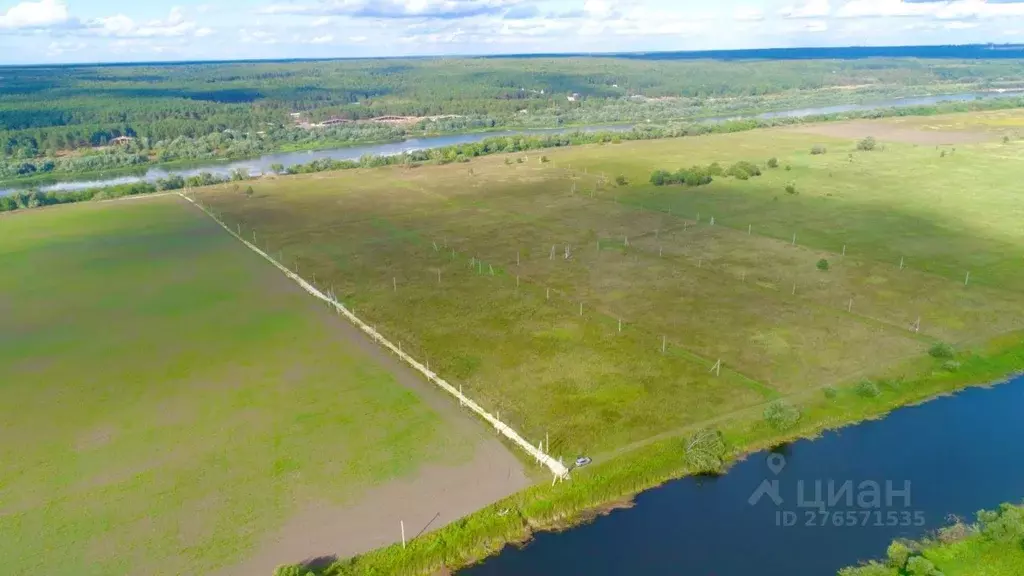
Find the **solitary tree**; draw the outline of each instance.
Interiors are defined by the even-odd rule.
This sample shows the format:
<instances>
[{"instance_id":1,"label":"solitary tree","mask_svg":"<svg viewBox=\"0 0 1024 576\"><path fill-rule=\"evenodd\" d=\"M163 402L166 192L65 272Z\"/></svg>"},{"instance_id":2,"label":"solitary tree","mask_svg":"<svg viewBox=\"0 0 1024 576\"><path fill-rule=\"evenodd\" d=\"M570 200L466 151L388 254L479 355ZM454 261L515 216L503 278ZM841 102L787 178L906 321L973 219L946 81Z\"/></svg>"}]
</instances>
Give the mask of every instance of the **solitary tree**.
<instances>
[{"instance_id":1,"label":"solitary tree","mask_svg":"<svg viewBox=\"0 0 1024 576\"><path fill-rule=\"evenodd\" d=\"M776 157L768 158L767 165L770 168L777 168L778 166L778 160Z\"/></svg>"},{"instance_id":2,"label":"solitary tree","mask_svg":"<svg viewBox=\"0 0 1024 576\"><path fill-rule=\"evenodd\" d=\"M830 265L827 259L820 259L816 265L817 269L821 271L828 271L830 266Z\"/></svg>"},{"instance_id":3,"label":"solitary tree","mask_svg":"<svg viewBox=\"0 0 1024 576\"><path fill-rule=\"evenodd\" d=\"M245 191L245 195L247 198L251 198L253 196L254 192L252 187L248 185Z\"/></svg>"}]
</instances>

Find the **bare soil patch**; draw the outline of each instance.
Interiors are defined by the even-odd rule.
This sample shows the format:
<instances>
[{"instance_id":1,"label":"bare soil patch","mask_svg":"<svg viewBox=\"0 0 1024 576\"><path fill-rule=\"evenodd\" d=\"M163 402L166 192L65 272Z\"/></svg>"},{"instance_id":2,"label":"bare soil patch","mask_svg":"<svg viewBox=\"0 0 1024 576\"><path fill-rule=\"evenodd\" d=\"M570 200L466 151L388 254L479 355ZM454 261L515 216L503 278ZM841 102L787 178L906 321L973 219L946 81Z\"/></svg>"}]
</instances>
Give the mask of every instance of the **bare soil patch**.
<instances>
[{"instance_id":1,"label":"bare soil patch","mask_svg":"<svg viewBox=\"0 0 1024 576\"><path fill-rule=\"evenodd\" d=\"M916 144L935 145L946 145L975 143L992 140L993 134L982 131L960 130L952 131L926 126L912 128L885 122L866 120L834 122L796 126L785 130L831 137L856 139L871 136L881 141L887 141Z\"/></svg>"}]
</instances>

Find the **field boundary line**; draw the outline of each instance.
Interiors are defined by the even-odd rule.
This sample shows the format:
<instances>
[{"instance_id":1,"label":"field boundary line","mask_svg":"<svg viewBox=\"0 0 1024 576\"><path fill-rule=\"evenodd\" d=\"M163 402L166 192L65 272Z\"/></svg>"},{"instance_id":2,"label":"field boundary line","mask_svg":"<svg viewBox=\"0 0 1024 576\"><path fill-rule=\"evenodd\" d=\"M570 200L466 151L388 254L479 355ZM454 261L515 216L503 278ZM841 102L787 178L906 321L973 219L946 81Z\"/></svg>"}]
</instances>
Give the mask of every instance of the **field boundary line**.
<instances>
[{"instance_id":1,"label":"field boundary line","mask_svg":"<svg viewBox=\"0 0 1024 576\"><path fill-rule=\"evenodd\" d=\"M376 342L389 350L425 377L429 381L451 395L494 427L497 431L520 447L528 454L544 465L559 479L567 478L570 472L566 466L527 441L512 428L488 412L425 366L404 352L334 298L325 294L262 250L242 237L229 227L203 205L182 193L178 195L205 213L221 227L251 250L272 264L311 295L328 304Z\"/></svg>"}]
</instances>

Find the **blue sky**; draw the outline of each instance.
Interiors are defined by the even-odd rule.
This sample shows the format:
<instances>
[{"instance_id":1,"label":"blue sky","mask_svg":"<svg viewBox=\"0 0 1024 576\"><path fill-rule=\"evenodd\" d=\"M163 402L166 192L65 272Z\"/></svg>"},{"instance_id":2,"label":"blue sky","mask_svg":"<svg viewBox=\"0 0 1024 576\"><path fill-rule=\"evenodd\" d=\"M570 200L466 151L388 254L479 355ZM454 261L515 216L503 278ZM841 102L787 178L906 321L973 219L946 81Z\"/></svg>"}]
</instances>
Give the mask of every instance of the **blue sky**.
<instances>
[{"instance_id":1,"label":"blue sky","mask_svg":"<svg viewBox=\"0 0 1024 576\"><path fill-rule=\"evenodd\" d=\"M170 2L127 0L0 0L0 64L154 60L379 56L504 53L728 49L765 47L1024 42L1024 0L899 1L895 0L185 0Z\"/></svg>"}]
</instances>

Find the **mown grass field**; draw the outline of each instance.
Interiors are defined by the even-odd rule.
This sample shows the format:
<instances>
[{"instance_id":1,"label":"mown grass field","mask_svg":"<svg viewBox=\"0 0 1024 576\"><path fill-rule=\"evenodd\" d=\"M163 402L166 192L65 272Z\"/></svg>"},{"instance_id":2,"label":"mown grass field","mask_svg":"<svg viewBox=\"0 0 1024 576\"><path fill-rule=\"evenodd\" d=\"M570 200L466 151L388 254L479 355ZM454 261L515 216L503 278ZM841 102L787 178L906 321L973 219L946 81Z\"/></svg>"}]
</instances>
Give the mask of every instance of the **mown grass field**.
<instances>
[{"instance_id":1,"label":"mown grass field","mask_svg":"<svg viewBox=\"0 0 1024 576\"><path fill-rule=\"evenodd\" d=\"M339 336L334 318L196 209L175 196L120 202L76 205L0 217L0 572L7 574L207 574L240 561L302 506L348 504L367 488L411 473L424 463L451 464L468 459L474 447L389 374Z\"/></svg>"},{"instance_id":2,"label":"mown grass field","mask_svg":"<svg viewBox=\"0 0 1024 576\"><path fill-rule=\"evenodd\" d=\"M1024 327L1024 207L1016 190L1024 141L1001 142L998 132L985 133L978 143L938 146L884 139L896 121L878 123L879 149L857 152L855 140L785 129L541 151L509 157L485 157L466 164L348 171L256 181L251 199L225 185L195 194L292 267L337 295L392 339L398 341L528 437L537 441L549 434L553 455L607 454L671 431L713 422L780 397L798 399L827 386L845 386L863 379L919 376L939 367L926 352L941 341L963 352ZM759 163L765 174L745 181L722 177L699 188L647 185L651 171L741 160ZM930 122L956 131L964 117L931 117ZM815 143L827 147L828 154L809 154ZM621 174L631 183L619 187L611 182ZM815 267L821 258L830 261L827 273ZM769 157L778 157L778 169L764 167ZM710 371L719 359L724 365L719 375Z\"/></svg>"}]
</instances>

